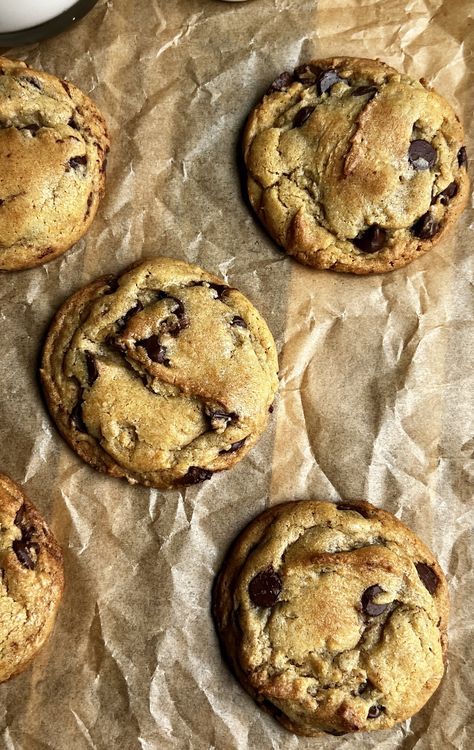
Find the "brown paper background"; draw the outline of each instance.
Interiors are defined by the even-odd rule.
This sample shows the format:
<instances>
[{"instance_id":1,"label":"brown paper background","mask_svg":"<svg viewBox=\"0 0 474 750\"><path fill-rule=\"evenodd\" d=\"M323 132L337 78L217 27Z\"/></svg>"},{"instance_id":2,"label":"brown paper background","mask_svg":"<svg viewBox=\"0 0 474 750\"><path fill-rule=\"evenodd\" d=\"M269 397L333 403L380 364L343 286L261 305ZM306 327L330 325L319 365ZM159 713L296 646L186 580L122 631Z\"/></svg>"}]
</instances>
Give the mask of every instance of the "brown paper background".
<instances>
[{"instance_id":1,"label":"brown paper background","mask_svg":"<svg viewBox=\"0 0 474 750\"><path fill-rule=\"evenodd\" d=\"M39 269L0 276L0 469L19 481L50 522L64 548L67 586L54 635L31 669L0 688L0 737L4 750L289 750L361 748L439 750L474 746L472 645L474 573L472 569L473 381L473 211L468 208L450 239L408 267L385 276L361 278L309 270L284 257L256 223L241 196L237 163L238 136L247 112L277 74L312 56L348 54L380 58L415 76L428 78L453 104L468 126L473 118L474 3L469 0L258 0L228 4L215 0L102 0L85 20L56 39L9 53L75 82L97 100L109 122L113 137L106 198L87 237L61 259ZM441 689L416 718L393 730L347 737L295 738L258 710L233 679L221 660L209 612L211 582L230 541L250 519L270 503L308 497L335 499L364 498L397 514L433 548L449 578L452 600L449 664ZM129 485L94 472L71 452L53 428L40 397L36 372L40 343L54 310L71 293L100 274L117 272L140 257L155 254L183 257L223 276L249 296L265 316L281 350L281 390L272 424L260 443L240 465L197 488L163 493ZM468 150L474 155L473 129L467 135Z\"/></svg>"}]
</instances>

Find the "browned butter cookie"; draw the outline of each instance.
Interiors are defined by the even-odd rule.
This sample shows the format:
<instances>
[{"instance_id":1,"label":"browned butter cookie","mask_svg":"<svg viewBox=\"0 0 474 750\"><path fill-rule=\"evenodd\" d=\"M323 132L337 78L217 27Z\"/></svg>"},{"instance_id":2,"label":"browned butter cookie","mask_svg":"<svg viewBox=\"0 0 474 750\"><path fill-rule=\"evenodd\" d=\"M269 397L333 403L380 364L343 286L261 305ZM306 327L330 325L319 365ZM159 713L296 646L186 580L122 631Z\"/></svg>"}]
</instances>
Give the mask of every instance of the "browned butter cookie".
<instances>
[{"instance_id":1,"label":"browned butter cookie","mask_svg":"<svg viewBox=\"0 0 474 750\"><path fill-rule=\"evenodd\" d=\"M401 267L426 252L450 230L462 211L468 196L467 160L462 124L447 101L421 81L414 80L379 61L343 57L311 61L277 77L260 104L250 114L243 137L244 156L248 174L248 191L252 206L272 237L291 255L303 263L318 268L362 274L385 272Z\"/></svg>"},{"instance_id":2,"label":"browned butter cookie","mask_svg":"<svg viewBox=\"0 0 474 750\"><path fill-rule=\"evenodd\" d=\"M168 258L152 258L135 265L117 277L103 277L68 298L56 316L48 334L43 353L41 376L49 409L61 433L80 456L98 470L149 486L166 489L176 484L193 484L210 478L213 472L230 468L248 452L265 429L277 386L277 356L273 338L264 320L243 294L196 266Z\"/></svg>"},{"instance_id":3,"label":"browned butter cookie","mask_svg":"<svg viewBox=\"0 0 474 750\"><path fill-rule=\"evenodd\" d=\"M19 487L7 476L0 474L0 565L1 571L0 594L0 682L6 680L24 670L46 641L53 627L64 584L62 553L54 537L36 509L24 495Z\"/></svg>"},{"instance_id":4,"label":"browned butter cookie","mask_svg":"<svg viewBox=\"0 0 474 750\"><path fill-rule=\"evenodd\" d=\"M63 253L82 237L94 219L105 184L105 162L109 144L105 122L95 104L71 83L28 67L22 62L0 57L0 271L12 271L27 268L50 261Z\"/></svg>"},{"instance_id":5,"label":"browned butter cookie","mask_svg":"<svg viewBox=\"0 0 474 750\"><path fill-rule=\"evenodd\" d=\"M445 577L432 553L412 531L390 514L364 502L334 504L317 501L299 501L276 506L261 514L241 533L224 562L213 592L213 611L222 646L240 683L261 706L292 732L309 736L324 732L334 734L387 728L416 714L437 688L443 675L447 645L448 593Z\"/></svg>"}]
</instances>

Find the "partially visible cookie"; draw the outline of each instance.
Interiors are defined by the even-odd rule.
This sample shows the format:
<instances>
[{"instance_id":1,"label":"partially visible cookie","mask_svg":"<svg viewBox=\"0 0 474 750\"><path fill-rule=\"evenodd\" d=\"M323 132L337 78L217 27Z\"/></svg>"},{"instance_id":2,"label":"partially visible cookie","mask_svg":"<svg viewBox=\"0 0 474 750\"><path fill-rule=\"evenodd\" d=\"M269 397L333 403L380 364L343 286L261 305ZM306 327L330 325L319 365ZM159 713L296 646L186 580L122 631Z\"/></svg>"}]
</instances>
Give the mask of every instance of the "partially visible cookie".
<instances>
[{"instance_id":1,"label":"partially visible cookie","mask_svg":"<svg viewBox=\"0 0 474 750\"><path fill-rule=\"evenodd\" d=\"M0 57L0 270L11 271L28 268L50 261L63 253L82 237L92 223L105 188L105 166L109 143L105 121L95 104L73 84L28 67L24 63Z\"/></svg>"},{"instance_id":2,"label":"partially visible cookie","mask_svg":"<svg viewBox=\"0 0 474 750\"><path fill-rule=\"evenodd\" d=\"M210 478L213 472L229 468L242 459L264 431L277 387L277 356L273 338L264 320L243 294L198 267L168 258L154 258L138 263L117 277L100 278L69 298L59 310L48 333L42 359L41 376L48 405L57 426L72 448L95 469L138 483L163 489L179 484L193 484Z\"/></svg>"},{"instance_id":3,"label":"partially visible cookie","mask_svg":"<svg viewBox=\"0 0 474 750\"><path fill-rule=\"evenodd\" d=\"M334 734L388 728L418 712L436 689L442 678L447 647L448 591L445 577L432 553L415 534L393 516L364 502L334 504L315 500L280 504L261 514L241 533L224 562L213 592L213 611L222 646L240 683L261 706L289 730L308 737L323 732Z\"/></svg>"},{"instance_id":4,"label":"partially visible cookie","mask_svg":"<svg viewBox=\"0 0 474 750\"><path fill-rule=\"evenodd\" d=\"M0 683L24 670L46 641L53 627L64 584L62 553L53 535L36 509L10 477L0 474L0 565L1 571L0 594Z\"/></svg>"},{"instance_id":5,"label":"partially visible cookie","mask_svg":"<svg viewBox=\"0 0 474 750\"><path fill-rule=\"evenodd\" d=\"M414 80L379 61L354 58L333 58L313 61L298 67L293 73L284 72L274 82L260 104L250 113L243 139L244 155L248 173L248 191L252 206L272 237L291 255L301 262L316 268L364 274L386 272L403 266L426 252L450 231L463 209L468 195L467 159L462 124L447 101L421 81Z\"/></svg>"}]
</instances>

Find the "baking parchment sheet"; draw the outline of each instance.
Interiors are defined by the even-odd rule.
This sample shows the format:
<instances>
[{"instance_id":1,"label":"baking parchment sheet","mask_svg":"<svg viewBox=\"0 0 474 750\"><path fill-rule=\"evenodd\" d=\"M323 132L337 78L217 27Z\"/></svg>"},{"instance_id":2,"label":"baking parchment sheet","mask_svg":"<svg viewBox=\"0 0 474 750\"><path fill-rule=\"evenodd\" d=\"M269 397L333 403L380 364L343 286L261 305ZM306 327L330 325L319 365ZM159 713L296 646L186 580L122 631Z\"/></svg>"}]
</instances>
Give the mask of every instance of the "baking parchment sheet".
<instances>
[{"instance_id":1,"label":"baking parchment sheet","mask_svg":"<svg viewBox=\"0 0 474 750\"><path fill-rule=\"evenodd\" d=\"M7 750L291 750L360 748L445 750L474 747L473 592L473 341L472 268L473 212L469 206L450 239L406 268L384 276L365 278L309 270L284 257L253 218L242 197L237 156L240 131L249 110L277 74L311 57L345 54L380 58L416 77L426 77L451 101L467 125L467 151L474 155L474 3L466 0L258 0L230 4L215 0L102 0L82 22L56 39L8 53L69 79L91 94L104 111L113 134L106 197L88 236L60 260L39 269L0 276L0 469L19 481L50 522L64 548L67 586L54 635L29 671L0 687L1 747ZM393 730L347 737L296 738L259 710L231 676L221 658L210 615L211 582L230 542L248 521L267 506L280 501L313 497L332 500L364 498L397 514L433 548L448 575L452 600L449 663L441 688L417 717ZM269 430L244 462L199 487L165 493L134 487L92 471L70 451L51 425L37 386L37 363L43 335L57 306L71 293L100 274L117 272L141 257L160 254L184 258L222 276L249 296L266 318L280 347L281 390Z\"/></svg>"}]
</instances>

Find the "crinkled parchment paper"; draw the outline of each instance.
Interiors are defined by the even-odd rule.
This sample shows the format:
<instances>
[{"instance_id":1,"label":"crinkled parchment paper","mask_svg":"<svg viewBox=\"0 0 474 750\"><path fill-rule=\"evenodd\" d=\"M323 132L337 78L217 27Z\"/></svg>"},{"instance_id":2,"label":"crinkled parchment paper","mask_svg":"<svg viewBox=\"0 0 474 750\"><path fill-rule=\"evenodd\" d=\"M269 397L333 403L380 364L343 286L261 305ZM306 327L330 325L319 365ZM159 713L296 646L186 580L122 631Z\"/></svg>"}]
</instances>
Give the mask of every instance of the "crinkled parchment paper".
<instances>
[{"instance_id":1,"label":"crinkled parchment paper","mask_svg":"<svg viewBox=\"0 0 474 750\"><path fill-rule=\"evenodd\" d=\"M210 0L101 0L88 17L58 38L9 53L75 82L94 97L106 114L113 136L106 197L89 235L61 259L39 269L0 276L0 469L20 482L51 523L64 548L67 586L54 635L30 670L0 688L1 744L7 750L240 750L361 748L442 750L474 747L472 642L474 573L472 569L473 341L472 269L473 213L468 207L453 235L425 257L392 274L367 278L307 270L283 256L255 221L241 195L237 157L239 133L247 113L279 72L313 56L348 54L380 58L415 76L428 78L452 103L469 127L474 117L474 5L472 0L257 0L241 4ZM433 548L448 575L452 599L451 635L448 671L440 689L416 718L391 731L347 737L296 738L258 710L227 671L220 655L210 615L210 586L228 545L245 524L270 503L307 497L366 499L397 514ZM101 274L117 272L140 257L157 254L183 257L223 276L249 296L266 317L281 349L281 391L271 426L255 450L231 472L222 473L200 487L162 494L95 473L72 453L53 428L40 397L36 366L42 338L56 307L77 288ZM468 151L474 155L473 130L467 136Z\"/></svg>"}]
</instances>

